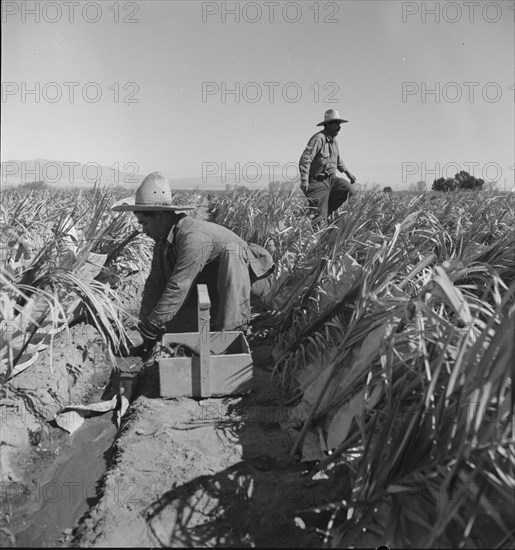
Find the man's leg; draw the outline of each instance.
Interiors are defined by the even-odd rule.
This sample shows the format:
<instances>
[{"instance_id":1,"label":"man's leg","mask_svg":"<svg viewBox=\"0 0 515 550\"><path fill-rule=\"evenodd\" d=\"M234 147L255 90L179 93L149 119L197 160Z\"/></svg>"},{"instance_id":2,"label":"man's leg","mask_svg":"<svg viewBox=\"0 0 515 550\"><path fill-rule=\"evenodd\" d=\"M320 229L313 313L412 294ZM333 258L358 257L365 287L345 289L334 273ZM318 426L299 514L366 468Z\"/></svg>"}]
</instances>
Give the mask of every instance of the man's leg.
<instances>
[{"instance_id":1,"label":"man's leg","mask_svg":"<svg viewBox=\"0 0 515 550\"><path fill-rule=\"evenodd\" d=\"M210 330L216 330L216 324L220 309L220 298L218 284L219 260L217 259L206 265L199 275L196 282L196 286L199 284L203 284L207 285L211 305L210 310Z\"/></svg>"},{"instance_id":2,"label":"man's leg","mask_svg":"<svg viewBox=\"0 0 515 550\"><path fill-rule=\"evenodd\" d=\"M328 199L328 216L332 215L354 192L350 182L343 178L332 176L330 183L330 193Z\"/></svg>"},{"instance_id":3,"label":"man's leg","mask_svg":"<svg viewBox=\"0 0 515 550\"><path fill-rule=\"evenodd\" d=\"M198 292L197 288L199 284L203 284L207 285L211 305L210 310L210 330L216 330L216 321L219 311L219 295L217 282L219 262L216 260L207 264L192 284L186 300L172 320L166 323L166 332L173 333L198 332Z\"/></svg>"},{"instance_id":4,"label":"man's leg","mask_svg":"<svg viewBox=\"0 0 515 550\"><path fill-rule=\"evenodd\" d=\"M314 181L309 183L308 191L305 194L308 200L309 209L313 213L314 217L313 222L319 224L321 221L323 226L327 223L328 209L330 190L330 185L328 181L320 182Z\"/></svg>"},{"instance_id":5,"label":"man's leg","mask_svg":"<svg viewBox=\"0 0 515 550\"><path fill-rule=\"evenodd\" d=\"M234 248L229 244L227 249L220 257L217 278L219 305L215 326L217 331L243 329L250 321L251 316L250 301L251 286L248 263L245 256L238 243L234 243Z\"/></svg>"}]
</instances>

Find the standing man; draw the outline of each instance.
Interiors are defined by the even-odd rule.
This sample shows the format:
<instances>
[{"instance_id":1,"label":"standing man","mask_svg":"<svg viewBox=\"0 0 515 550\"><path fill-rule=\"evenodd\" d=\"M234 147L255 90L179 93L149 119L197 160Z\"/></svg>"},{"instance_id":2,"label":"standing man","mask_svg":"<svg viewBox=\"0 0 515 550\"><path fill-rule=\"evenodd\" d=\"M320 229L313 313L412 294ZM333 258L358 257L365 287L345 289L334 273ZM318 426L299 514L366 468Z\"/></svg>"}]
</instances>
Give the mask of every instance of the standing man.
<instances>
[{"instance_id":1,"label":"standing man","mask_svg":"<svg viewBox=\"0 0 515 550\"><path fill-rule=\"evenodd\" d=\"M270 289L271 275L275 267L271 256L265 249L255 244L248 244L227 228L217 224L192 218L183 212L195 207L174 204L171 188L167 179L160 172L153 172L146 177L137 189L135 197L118 201L111 209L115 211L133 211L143 232L155 241L150 273L145 283L139 317L139 328L143 341L136 354L147 355L151 350L162 332L191 332L197 330L196 284L202 283L207 285L211 301L211 311L215 331L225 331L245 328L250 320L250 297L262 298Z\"/></svg>"},{"instance_id":2,"label":"standing man","mask_svg":"<svg viewBox=\"0 0 515 550\"><path fill-rule=\"evenodd\" d=\"M337 110L331 109L325 111L324 120L316 126L324 126L323 130L311 137L299 161L299 167L301 182L300 186L307 198L310 209L314 215L314 226L326 226L329 217L342 205L353 192L352 185L356 180L355 176L349 172L339 154L338 145L335 139L339 132L342 123L349 122L341 118ZM336 176L336 170L346 174L350 181Z\"/></svg>"}]
</instances>

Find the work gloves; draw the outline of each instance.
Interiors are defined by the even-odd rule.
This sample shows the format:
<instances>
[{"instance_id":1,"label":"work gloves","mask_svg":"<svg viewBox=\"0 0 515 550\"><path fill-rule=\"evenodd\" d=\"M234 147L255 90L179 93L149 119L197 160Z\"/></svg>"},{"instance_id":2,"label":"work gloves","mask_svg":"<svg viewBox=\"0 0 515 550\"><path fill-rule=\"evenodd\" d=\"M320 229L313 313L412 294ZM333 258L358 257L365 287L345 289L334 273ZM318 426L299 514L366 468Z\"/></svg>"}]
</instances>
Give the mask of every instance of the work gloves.
<instances>
[{"instance_id":1,"label":"work gloves","mask_svg":"<svg viewBox=\"0 0 515 550\"><path fill-rule=\"evenodd\" d=\"M163 330L147 320L138 322L138 329L143 340L142 344L133 348L130 355L142 357L144 359L149 358L157 342L158 338L163 331Z\"/></svg>"},{"instance_id":2,"label":"work gloves","mask_svg":"<svg viewBox=\"0 0 515 550\"><path fill-rule=\"evenodd\" d=\"M148 321L140 321L138 324L138 329L143 340L141 344L137 346L121 346L118 352L121 357L127 357L129 356L140 357L147 361L151 357L156 343L163 330Z\"/></svg>"}]
</instances>

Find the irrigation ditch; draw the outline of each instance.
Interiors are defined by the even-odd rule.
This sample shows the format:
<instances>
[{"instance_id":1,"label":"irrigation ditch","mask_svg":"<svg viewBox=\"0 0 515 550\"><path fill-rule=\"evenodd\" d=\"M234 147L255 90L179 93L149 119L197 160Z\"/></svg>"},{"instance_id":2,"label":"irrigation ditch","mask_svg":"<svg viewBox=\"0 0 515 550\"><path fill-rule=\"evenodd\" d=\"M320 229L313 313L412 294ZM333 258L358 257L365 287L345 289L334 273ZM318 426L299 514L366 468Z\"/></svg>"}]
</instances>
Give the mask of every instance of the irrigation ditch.
<instances>
[{"instance_id":1,"label":"irrigation ditch","mask_svg":"<svg viewBox=\"0 0 515 550\"><path fill-rule=\"evenodd\" d=\"M58 546L67 540L75 523L98 496L99 482L109 463L109 454L117 431L111 415L98 415L89 417L82 428L70 435L56 425L54 418L57 412L69 403L86 403L103 399L113 392L117 382L95 330L90 325L78 325L70 329L69 337L62 332L31 367L13 378L4 393L1 403L2 419L2 491L1 496L2 544L8 546Z\"/></svg>"},{"instance_id":2,"label":"irrigation ditch","mask_svg":"<svg viewBox=\"0 0 515 550\"><path fill-rule=\"evenodd\" d=\"M115 411L88 417L82 427L70 436L49 420L65 402L89 402L109 399L116 391L121 376L114 375L90 326L73 327L70 341L62 334L53 345L53 377L46 376L48 364L44 355L24 378L22 372L16 383L21 395L31 395L33 404L19 408L18 414L11 413L4 423L9 433L2 436L12 451L3 456L2 527L2 545L19 547L190 546L317 546L322 543L325 516L316 517L310 508L329 502L344 491L347 477L339 472L338 483L333 483L326 474L308 475L307 465L288 457L293 442L280 425L285 413L279 404L277 384L272 380L270 366L270 345L265 341L251 342L254 364L253 389L247 396L198 400L190 398L164 400L159 397L156 365L142 368L141 359L120 359L120 372L140 372L128 393L131 404L118 430ZM81 375L77 379L70 375L70 365L81 355Z\"/></svg>"}]
</instances>

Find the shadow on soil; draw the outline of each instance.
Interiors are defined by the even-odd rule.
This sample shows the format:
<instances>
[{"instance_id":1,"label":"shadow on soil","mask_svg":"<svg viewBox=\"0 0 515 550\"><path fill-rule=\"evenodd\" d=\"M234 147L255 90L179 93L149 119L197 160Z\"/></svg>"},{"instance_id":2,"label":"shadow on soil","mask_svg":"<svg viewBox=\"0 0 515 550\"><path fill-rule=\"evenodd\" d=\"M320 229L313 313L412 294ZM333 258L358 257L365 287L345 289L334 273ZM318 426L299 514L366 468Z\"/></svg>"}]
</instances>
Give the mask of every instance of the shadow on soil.
<instances>
[{"instance_id":1,"label":"shadow on soil","mask_svg":"<svg viewBox=\"0 0 515 550\"><path fill-rule=\"evenodd\" d=\"M288 434L281 430L279 422L284 419L284 409L281 404L277 380L273 379L270 369L269 343L251 342L254 366L252 392L240 399L230 398L207 401L200 426L212 424L220 439L230 445L241 446L242 460L217 473L200 476L182 485L164 487L161 496L149 505L143 513L153 537L163 547L247 546L268 547L321 547L330 512L316 513L312 509L349 496L350 482L347 470L343 467L331 473L331 478L313 479L306 465L288 456L293 443ZM148 398L157 398L159 393L157 368L150 368L144 376L139 390Z\"/></svg>"}]
</instances>

